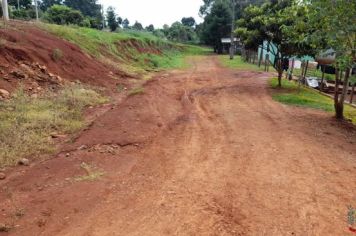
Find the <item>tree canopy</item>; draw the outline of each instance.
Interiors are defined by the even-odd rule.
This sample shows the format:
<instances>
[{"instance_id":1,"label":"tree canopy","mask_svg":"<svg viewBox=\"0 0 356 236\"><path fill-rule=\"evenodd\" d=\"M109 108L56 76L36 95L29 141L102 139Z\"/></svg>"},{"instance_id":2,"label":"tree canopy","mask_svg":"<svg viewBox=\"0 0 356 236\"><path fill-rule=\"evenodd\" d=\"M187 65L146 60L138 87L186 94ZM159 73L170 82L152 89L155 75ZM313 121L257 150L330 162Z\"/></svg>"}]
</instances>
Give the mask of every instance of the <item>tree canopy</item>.
<instances>
[{"instance_id":1,"label":"tree canopy","mask_svg":"<svg viewBox=\"0 0 356 236\"><path fill-rule=\"evenodd\" d=\"M196 22L194 18L192 17L183 17L181 21L181 22L184 26L193 27L196 25Z\"/></svg>"}]
</instances>

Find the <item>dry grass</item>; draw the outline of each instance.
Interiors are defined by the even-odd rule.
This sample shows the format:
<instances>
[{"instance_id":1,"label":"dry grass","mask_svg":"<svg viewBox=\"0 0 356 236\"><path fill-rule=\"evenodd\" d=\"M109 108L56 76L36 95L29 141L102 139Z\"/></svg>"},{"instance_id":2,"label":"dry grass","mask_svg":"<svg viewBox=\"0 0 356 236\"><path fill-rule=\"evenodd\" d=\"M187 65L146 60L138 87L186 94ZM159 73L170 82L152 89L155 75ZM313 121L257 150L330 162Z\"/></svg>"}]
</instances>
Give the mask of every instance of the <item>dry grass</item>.
<instances>
[{"instance_id":1,"label":"dry grass","mask_svg":"<svg viewBox=\"0 0 356 236\"><path fill-rule=\"evenodd\" d=\"M144 93L144 88L142 87L135 87L137 88L133 88L131 91L130 90L128 95L131 96L142 94Z\"/></svg>"},{"instance_id":2,"label":"dry grass","mask_svg":"<svg viewBox=\"0 0 356 236\"><path fill-rule=\"evenodd\" d=\"M100 104L108 101L93 90L77 85L63 88L58 94L50 93L45 96L37 98L32 98L27 95L20 89L14 94L13 98L7 101L0 102L0 167L16 164L19 159L26 157L31 159L41 155L50 153L55 150L50 134L54 132L63 133L72 133L77 131L86 126L82 114L84 107Z\"/></svg>"},{"instance_id":3,"label":"dry grass","mask_svg":"<svg viewBox=\"0 0 356 236\"><path fill-rule=\"evenodd\" d=\"M104 174L104 172L97 170L97 168L95 166L88 164L84 162L79 166L84 170L85 170L86 174L87 175L79 176L74 178L76 182L77 181L79 182L82 181L94 181L101 178Z\"/></svg>"}]
</instances>

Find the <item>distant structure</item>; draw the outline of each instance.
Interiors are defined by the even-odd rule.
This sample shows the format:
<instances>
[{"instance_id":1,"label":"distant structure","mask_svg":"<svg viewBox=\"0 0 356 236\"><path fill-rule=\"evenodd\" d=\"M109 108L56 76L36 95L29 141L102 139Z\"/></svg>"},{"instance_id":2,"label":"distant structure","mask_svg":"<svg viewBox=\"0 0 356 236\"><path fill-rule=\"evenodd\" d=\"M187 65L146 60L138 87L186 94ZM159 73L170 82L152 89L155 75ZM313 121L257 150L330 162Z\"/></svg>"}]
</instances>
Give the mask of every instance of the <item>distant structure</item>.
<instances>
[{"instance_id":1,"label":"distant structure","mask_svg":"<svg viewBox=\"0 0 356 236\"><path fill-rule=\"evenodd\" d=\"M241 47L240 40L238 38L234 38L234 42L232 46L231 43L232 42L231 38L223 38L222 37L221 42L223 46L223 53L226 54L230 52L231 46L235 47L233 49L234 54L241 52Z\"/></svg>"}]
</instances>

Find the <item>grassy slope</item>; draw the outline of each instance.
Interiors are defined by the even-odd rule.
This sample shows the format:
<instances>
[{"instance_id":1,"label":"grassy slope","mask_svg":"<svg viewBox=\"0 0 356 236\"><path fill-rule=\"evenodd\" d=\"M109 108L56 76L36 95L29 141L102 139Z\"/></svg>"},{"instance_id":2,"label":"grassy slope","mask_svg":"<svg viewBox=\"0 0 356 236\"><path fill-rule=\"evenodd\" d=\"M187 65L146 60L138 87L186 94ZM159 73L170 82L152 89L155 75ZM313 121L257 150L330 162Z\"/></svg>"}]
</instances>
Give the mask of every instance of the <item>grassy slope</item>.
<instances>
[{"instance_id":1,"label":"grassy slope","mask_svg":"<svg viewBox=\"0 0 356 236\"><path fill-rule=\"evenodd\" d=\"M63 26L48 24L39 25L44 29L57 36L67 40L81 47L84 51L106 63L117 65L117 61L121 62L119 66L123 70L127 72L132 72L145 73L145 71L173 68L181 68L185 66L184 59L186 55L203 54L205 49L200 47L173 43L156 37L150 33L144 32L128 31L124 31L117 33L105 32L92 29L73 26Z\"/></svg>"},{"instance_id":2,"label":"grassy slope","mask_svg":"<svg viewBox=\"0 0 356 236\"><path fill-rule=\"evenodd\" d=\"M323 110L329 112L334 112L334 107L333 100L329 97L325 96L314 90L309 88L304 87L298 88L298 84L287 80L283 80L282 83L283 89L273 94L273 99L280 102L286 104ZM353 123L356 124L356 108L352 107L348 105L345 105L345 118L352 120ZM278 80L275 78L270 81L270 87L277 89Z\"/></svg>"}]
</instances>

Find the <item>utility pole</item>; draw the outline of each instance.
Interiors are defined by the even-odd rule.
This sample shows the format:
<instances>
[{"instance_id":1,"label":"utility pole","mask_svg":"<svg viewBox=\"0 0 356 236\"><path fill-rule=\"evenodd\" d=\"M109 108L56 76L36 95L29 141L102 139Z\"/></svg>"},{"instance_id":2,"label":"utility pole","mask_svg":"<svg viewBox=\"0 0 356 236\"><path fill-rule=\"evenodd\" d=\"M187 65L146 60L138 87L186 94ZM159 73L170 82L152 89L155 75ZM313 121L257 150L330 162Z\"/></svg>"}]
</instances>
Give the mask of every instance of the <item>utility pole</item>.
<instances>
[{"instance_id":1,"label":"utility pole","mask_svg":"<svg viewBox=\"0 0 356 236\"><path fill-rule=\"evenodd\" d=\"M236 0L231 0L232 10L232 16L231 33L231 38L230 51L229 49L230 53L230 60L232 60L234 59L235 49L235 43L234 39L235 39L234 33L235 29L235 14Z\"/></svg>"},{"instance_id":2,"label":"utility pole","mask_svg":"<svg viewBox=\"0 0 356 236\"><path fill-rule=\"evenodd\" d=\"M35 5L36 17L36 21L39 21L39 17L38 6L38 0L33 0L35 1Z\"/></svg>"},{"instance_id":3,"label":"utility pole","mask_svg":"<svg viewBox=\"0 0 356 236\"><path fill-rule=\"evenodd\" d=\"M105 26L105 19L104 10L104 6L102 3L101 7L102 21L102 30L104 30Z\"/></svg>"},{"instance_id":4,"label":"utility pole","mask_svg":"<svg viewBox=\"0 0 356 236\"><path fill-rule=\"evenodd\" d=\"M21 9L20 8L20 0L17 0L17 10Z\"/></svg>"},{"instance_id":5,"label":"utility pole","mask_svg":"<svg viewBox=\"0 0 356 236\"><path fill-rule=\"evenodd\" d=\"M9 15L8 8L8 4L7 0L2 0L2 4L3 16L5 22L8 21L9 21Z\"/></svg>"}]
</instances>

